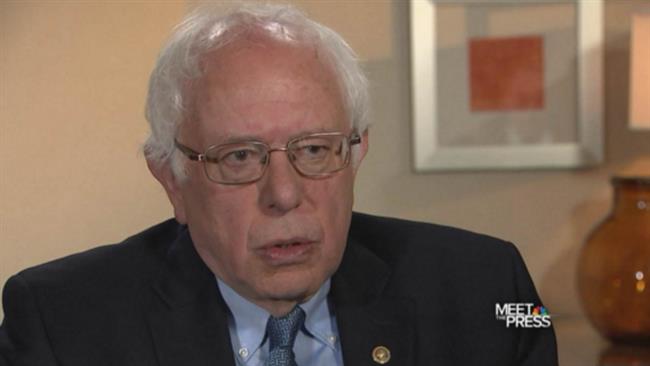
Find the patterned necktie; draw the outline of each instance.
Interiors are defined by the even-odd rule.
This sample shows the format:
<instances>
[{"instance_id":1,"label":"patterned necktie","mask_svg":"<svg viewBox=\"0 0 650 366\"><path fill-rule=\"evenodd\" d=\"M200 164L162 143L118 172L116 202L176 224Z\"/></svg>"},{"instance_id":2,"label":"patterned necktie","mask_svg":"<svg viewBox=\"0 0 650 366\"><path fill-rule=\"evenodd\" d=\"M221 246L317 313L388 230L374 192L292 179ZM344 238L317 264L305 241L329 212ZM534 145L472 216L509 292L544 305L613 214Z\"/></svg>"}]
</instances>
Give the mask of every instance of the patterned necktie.
<instances>
[{"instance_id":1,"label":"patterned necktie","mask_svg":"<svg viewBox=\"0 0 650 366\"><path fill-rule=\"evenodd\" d=\"M278 318L270 316L268 321L266 330L270 343L270 351L266 366L297 366L293 349L294 342L297 334L304 322L305 318L305 312L297 305L293 310L286 315Z\"/></svg>"}]
</instances>

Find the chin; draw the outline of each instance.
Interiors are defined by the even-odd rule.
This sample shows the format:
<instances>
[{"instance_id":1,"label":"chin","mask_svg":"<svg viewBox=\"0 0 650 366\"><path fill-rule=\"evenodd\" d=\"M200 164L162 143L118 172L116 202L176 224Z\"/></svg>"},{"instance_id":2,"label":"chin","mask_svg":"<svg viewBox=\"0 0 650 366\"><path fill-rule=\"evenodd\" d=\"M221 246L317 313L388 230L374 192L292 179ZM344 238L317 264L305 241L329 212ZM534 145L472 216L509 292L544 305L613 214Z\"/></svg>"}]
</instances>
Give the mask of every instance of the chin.
<instances>
[{"instance_id":1,"label":"chin","mask_svg":"<svg viewBox=\"0 0 650 366\"><path fill-rule=\"evenodd\" d=\"M318 291L325 279L315 278L308 274L297 272L299 273L294 272L289 274L281 274L274 276L273 280L265 284L265 292L269 294L269 298L279 301L289 301L301 303L307 300Z\"/></svg>"}]
</instances>

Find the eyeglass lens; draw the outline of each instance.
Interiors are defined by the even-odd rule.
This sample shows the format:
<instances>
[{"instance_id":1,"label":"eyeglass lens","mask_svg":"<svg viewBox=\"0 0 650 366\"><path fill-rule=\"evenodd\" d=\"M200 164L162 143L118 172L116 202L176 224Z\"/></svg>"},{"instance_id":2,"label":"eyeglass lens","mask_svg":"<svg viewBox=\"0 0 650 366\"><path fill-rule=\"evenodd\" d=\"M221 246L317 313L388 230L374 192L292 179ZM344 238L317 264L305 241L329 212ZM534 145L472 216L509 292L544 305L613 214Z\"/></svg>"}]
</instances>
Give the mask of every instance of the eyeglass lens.
<instances>
[{"instance_id":1,"label":"eyeglass lens","mask_svg":"<svg viewBox=\"0 0 650 366\"><path fill-rule=\"evenodd\" d=\"M258 142L245 142L220 145L209 149L206 153L206 172L209 178L218 182L231 183L236 183L252 181L258 179L263 175L272 151L286 149L271 149L265 144ZM322 135L318 136L309 136L290 141L286 148L289 159L294 168L306 176L320 176L330 174L343 168L348 164L350 148L348 138L343 135Z\"/></svg>"}]
</instances>

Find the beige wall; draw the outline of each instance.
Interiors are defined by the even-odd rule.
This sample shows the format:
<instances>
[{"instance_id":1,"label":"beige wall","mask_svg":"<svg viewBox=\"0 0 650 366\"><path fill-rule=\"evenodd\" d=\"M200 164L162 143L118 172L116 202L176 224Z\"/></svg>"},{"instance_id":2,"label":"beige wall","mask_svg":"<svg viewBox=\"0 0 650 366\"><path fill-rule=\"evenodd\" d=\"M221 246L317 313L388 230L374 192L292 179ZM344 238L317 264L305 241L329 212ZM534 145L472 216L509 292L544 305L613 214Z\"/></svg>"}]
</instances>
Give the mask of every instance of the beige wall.
<instances>
[{"instance_id":1,"label":"beige wall","mask_svg":"<svg viewBox=\"0 0 650 366\"><path fill-rule=\"evenodd\" d=\"M116 242L172 214L162 191L147 172L139 147L147 132L143 109L147 78L160 44L187 7L185 2L92 3L16 2L0 2L0 283L22 268L104 243ZM453 225L505 238L517 244L543 297L554 313L580 313L573 282L577 253L588 230L610 209L608 177L643 156L650 156L650 132L630 132L624 127L627 120L629 17L633 11L650 11L650 3L642 0L618 0L605 3L605 99L606 163L597 168L584 170L415 174L410 169L410 114L408 52L408 13L404 2L322 2L304 1L296 2L316 18L342 33L362 56L371 80L374 106L370 153L361 169L356 192L356 210Z\"/></svg>"},{"instance_id":2,"label":"beige wall","mask_svg":"<svg viewBox=\"0 0 650 366\"><path fill-rule=\"evenodd\" d=\"M169 30L180 18L185 8L182 3L168 2L156 4L143 2L131 5L70 2L0 2L0 140L0 282L4 283L9 276L22 268L103 243L114 242L150 223L168 216L168 206L160 190L150 178L139 149L147 129L142 113L148 74L159 47Z\"/></svg>"}]
</instances>

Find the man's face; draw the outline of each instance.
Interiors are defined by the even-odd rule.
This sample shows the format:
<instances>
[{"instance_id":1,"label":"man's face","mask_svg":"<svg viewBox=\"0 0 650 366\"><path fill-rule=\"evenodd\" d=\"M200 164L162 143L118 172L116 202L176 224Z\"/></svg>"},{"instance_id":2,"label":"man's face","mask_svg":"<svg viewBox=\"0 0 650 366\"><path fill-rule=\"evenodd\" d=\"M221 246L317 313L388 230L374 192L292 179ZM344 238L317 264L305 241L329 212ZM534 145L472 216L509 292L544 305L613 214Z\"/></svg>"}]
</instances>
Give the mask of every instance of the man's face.
<instances>
[{"instance_id":1,"label":"man's face","mask_svg":"<svg viewBox=\"0 0 650 366\"><path fill-rule=\"evenodd\" d=\"M303 178L291 165L285 152L273 152L264 176L258 182L241 185L221 185L208 180L200 163L186 161L187 180L170 191L178 220L187 224L199 255L214 273L243 296L272 312L283 311L294 303L306 300L335 272L342 258L351 216L355 170L353 165L324 179ZM351 128L343 107L340 90L333 74L313 48L297 48L277 43L237 40L205 58L206 75L195 89L194 118L181 126L178 139L195 150L202 151L212 145L245 140L259 140L273 147L282 147L292 138L315 132L342 132L349 136ZM365 155L367 146L365 136L360 155Z\"/></svg>"}]
</instances>

